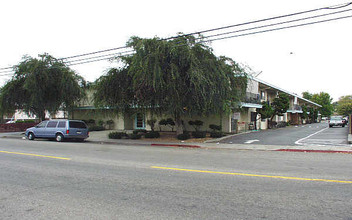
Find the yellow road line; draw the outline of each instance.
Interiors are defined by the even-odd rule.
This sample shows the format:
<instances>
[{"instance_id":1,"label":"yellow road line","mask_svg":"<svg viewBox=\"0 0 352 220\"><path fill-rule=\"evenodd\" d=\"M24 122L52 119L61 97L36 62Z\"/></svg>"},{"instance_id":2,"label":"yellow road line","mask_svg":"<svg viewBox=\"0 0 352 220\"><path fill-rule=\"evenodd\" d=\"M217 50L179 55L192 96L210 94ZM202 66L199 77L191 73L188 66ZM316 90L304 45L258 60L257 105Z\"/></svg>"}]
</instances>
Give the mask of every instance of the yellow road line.
<instances>
[{"instance_id":1,"label":"yellow road line","mask_svg":"<svg viewBox=\"0 0 352 220\"><path fill-rule=\"evenodd\" d=\"M351 183L352 185L352 181L337 180L323 179L302 178L298 177L275 176L267 175L252 174L240 173L225 172L211 171L202 170L184 169L167 167L151 166L151 168L156 169L172 170L177 171L184 171L189 172L206 173L215 174L232 175L241 176L256 177L271 178L282 179L295 180L314 181L326 182L343 183Z\"/></svg>"},{"instance_id":2,"label":"yellow road line","mask_svg":"<svg viewBox=\"0 0 352 220\"><path fill-rule=\"evenodd\" d=\"M67 160L71 160L71 158L58 157L52 156L41 155L28 153L13 152L5 151L0 151L0 153L14 154L19 155L33 156L37 157L50 158L56 159Z\"/></svg>"}]
</instances>

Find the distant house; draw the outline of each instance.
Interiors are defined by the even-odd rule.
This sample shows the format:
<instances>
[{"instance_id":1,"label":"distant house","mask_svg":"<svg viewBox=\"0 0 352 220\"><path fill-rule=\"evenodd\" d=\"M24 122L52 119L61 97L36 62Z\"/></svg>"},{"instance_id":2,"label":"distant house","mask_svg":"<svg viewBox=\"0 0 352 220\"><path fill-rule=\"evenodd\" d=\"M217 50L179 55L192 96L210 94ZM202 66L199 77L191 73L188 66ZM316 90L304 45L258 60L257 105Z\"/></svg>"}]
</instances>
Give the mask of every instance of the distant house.
<instances>
[{"instance_id":1,"label":"distant house","mask_svg":"<svg viewBox=\"0 0 352 220\"><path fill-rule=\"evenodd\" d=\"M282 116L275 116L273 120L277 122L289 122L292 124L298 124L305 123L301 116L303 112L301 106L304 105L315 108L321 107L320 105L310 101L290 92L256 78L251 78L248 83L245 97L239 105L238 110L234 110L230 113L224 113L220 115L199 116L187 117L183 118L184 126L187 131L193 131L193 127L188 125L188 120L200 120L204 122L202 129L205 130L209 130L209 124L221 125L223 132L230 133L235 133L257 129L268 129L268 119L261 119L256 110L262 108L262 102L264 101L270 103L277 97L279 93L286 93L290 98L290 109ZM149 119L153 118L157 120L156 129L160 129L158 123L161 119L172 118L170 115L154 115L149 111L142 111L137 108L128 113L123 113L119 112L115 109L99 109L93 106L92 102L93 92L89 92L87 100L81 102L77 108L72 112L70 114L70 118L76 119L87 120L93 119L97 122L100 121L105 122L111 119L114 123L113 128L116 130L128 130L143 129L150 130L150 126L146 123ZM163 130L170 130L173 128L166 127L162 127Z\"/></svg>"},{"instance_id":2,"label":"distant house","mask_svg":"<svg viewBox=\"0 0 352 220\"><path fill-rule=\"evenodd\" d=\"M272 103L279 93L284 93L288 95L290 99L290 106L286 113L282 116L275 116L273 121L278 122L289 122L294 125L305 123L305 121L302 117L303 112L302 107L304 105L308 107L312 107L314 110L322 106L320 105L288 91L280 88L257 78L251 78L249 81L247 86L246 97L241 104L241 108L242 108L240 112L235 112L232 118L237 121L238 126L237 131L249 130L254 129L268 129L268 119L261 119L257 113L257 109L261 109L262 107L261 103L264 102Z\"/></svg>"},{"instance_id":3,"label":"distant house","mask_svg":"<svg viewBox=\"0 0 352 220\"><path fill-rule=\"evenodd\" d=\"M14 114L8 114L3 116L3 120L4 122L13 121L19 121L34 120L38 122L40 121L36 116L32 114L28 114L22 110L16 110ZM58 111L57 114L53 115L50 115L49 112L46 112L46 116L45 117L49 119L54 118L63 118L67 117L67 113L64 111Z\"/></svg>"}]
</instances>

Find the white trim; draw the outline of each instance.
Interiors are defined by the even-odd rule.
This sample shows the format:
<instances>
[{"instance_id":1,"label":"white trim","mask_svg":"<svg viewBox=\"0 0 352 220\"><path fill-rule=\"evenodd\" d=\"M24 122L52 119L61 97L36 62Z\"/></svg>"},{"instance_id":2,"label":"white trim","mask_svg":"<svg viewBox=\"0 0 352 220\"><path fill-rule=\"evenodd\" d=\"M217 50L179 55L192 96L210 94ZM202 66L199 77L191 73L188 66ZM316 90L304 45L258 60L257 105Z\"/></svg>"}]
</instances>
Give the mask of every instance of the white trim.
<instances>
[{"instance_id":1,"label":"white trim","mask_svg":"<svg viewBox=\"0 0 352 220\"><path fill-rule=\"evenodd\" d=\"M322 106L316 103L304 98L299 96L296 94L290 92L286 90L280 88L276 86L266 82L260 79L254 77L252 78L255 82L256 81L272 88L285 93L294 97L298 97L297 98L314 105L318 107L322 107Z\"/></svg>"},{"instance_id":2,"label":"white trim","mask_svg":"<svg viewBox=\"0 0 352 220\"><path fill-rule=\"evenodd\" d=\"M241 102L241 107L253 108L257 108L261 109L262 107L262 105L260 104L251 103L247 103Z\"/></svg>"},{"instance_id":3,"label":"white trim","mask_svg":"<svg viewBox=\"0 0 352 220\"><path fill-rule=\"evenodd\" d=\"M303 111L297 110L287 110L287 113L303 113Z\"/></svg>"}]
</instances>

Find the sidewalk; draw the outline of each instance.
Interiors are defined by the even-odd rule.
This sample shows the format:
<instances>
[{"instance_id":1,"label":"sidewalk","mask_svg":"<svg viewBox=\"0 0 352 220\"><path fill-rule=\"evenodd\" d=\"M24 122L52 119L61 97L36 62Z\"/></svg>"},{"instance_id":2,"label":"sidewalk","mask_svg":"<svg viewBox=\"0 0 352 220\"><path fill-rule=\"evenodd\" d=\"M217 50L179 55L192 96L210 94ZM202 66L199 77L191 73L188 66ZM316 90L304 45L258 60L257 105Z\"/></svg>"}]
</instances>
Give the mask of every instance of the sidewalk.
<instances>
[{"instance_id":1,"label":"sidewalk","mask_svg":"<svg viewBox=\"0 0 352 220\"><path fill-rule=\"evenodd\" d=\"M175 142L167 142L153 141L153 139L129 140L131 139L109 139L108 136L109 131L97 131L93 132L90 132L90 137L85 141L88 143L108 144L117 145L141 146L164 147L179 147L192 148L215 149L240 150L274 151L301 152L333 153L347 153L352 154L352 146L314 146L300 145L292 146L270 145L246 144L230 144L216 143L216 140L213 140L213 143L188 143L179 141ZM0 138L24 139L24 132L13 132L11 133L0 133Z\"/></svg>"}]
</instances>

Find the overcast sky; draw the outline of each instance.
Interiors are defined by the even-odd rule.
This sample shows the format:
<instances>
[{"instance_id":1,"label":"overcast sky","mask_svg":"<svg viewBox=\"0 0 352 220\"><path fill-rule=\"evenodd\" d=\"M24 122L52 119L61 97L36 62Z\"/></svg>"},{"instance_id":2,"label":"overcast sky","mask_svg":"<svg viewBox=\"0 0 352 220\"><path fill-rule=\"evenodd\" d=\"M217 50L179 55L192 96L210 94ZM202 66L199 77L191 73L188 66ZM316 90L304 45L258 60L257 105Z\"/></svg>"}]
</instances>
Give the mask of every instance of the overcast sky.
<instances>
[{"instance_id":1,"label":"overcast sky","mask_svg":"<svg viewBox=\"0 0 352 220\"><path fill-rule=\"evenodd\" d=\"M349 2L345 0L243 0L192 1L188 0L168 1L143 1L139 0L129 1L107 0L92 1L86 0L62 0L58 1L38 0L13 0L0 2L0 10L1 31L0 40L0 68L11 66L17 64L25 54L35 57L39 54L48 53L58 58L123 46L131 36L150 37L157 36L163 38L175 36L177 32L189 33L261 19L340 4ZM216 55L223 55L229 57L242 64L251 67L254 73L261 74L257 77L281 88L300 95L304 91L315 93L323 91L329 93L336 102L341 95L352 95L352 70L351 66L352 50L352 17L335 21L247 36L233 38L217 41L210 43ZM105 61L71 66L88 81L93 81L103 74L111 64ZM279 22L341 10L352 9L351 6L334 10L328 9L298 17L292 17L279 20ZM0 74L0 85L11 77ZM333 16L335 17L352 15L352 11ZM236 30L263 25L262 23L238 28Z\"/></svg>"}]
</instances>

